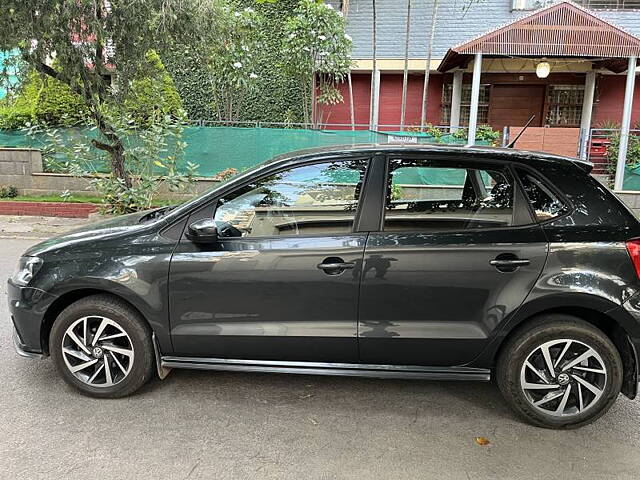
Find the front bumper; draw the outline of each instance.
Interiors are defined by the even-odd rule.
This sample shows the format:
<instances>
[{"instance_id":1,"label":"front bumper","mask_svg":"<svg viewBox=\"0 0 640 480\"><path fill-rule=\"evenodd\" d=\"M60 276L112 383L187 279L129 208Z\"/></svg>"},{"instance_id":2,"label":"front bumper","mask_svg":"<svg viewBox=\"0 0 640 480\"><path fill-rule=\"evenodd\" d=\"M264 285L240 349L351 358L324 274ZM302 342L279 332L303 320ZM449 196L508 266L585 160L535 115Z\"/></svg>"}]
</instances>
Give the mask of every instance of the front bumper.
<instances>
[{"instance_id":1,"label":"front bumper","mask_svg":"<svg viewBox=\"0 0 640 480\"><path fill-rule=\"evenodd\" d=\"M49 307L57 297L40 289L29 287L24 287L18 286L9 281L7 284L7 291L10 314L14 329L14 343L19 353L23 352L26 354L38 355L44 353L42 338L43 338L42 331L44 323L45 313Z\"/></svg>"},{"instance_id":2,"label":"front bumper","mask_svg":"<svg viewBox=\"0 0 640 480\"><path fill-rule=\"evenodd\" d=\"M38 353L32 352L27 350L27 348L24 344L20 338L16 329L14 327L13 332L13 339L14 347L18 355L28 358L41 358L44 356L42 353Z\"/></svg>"}]
</instances>

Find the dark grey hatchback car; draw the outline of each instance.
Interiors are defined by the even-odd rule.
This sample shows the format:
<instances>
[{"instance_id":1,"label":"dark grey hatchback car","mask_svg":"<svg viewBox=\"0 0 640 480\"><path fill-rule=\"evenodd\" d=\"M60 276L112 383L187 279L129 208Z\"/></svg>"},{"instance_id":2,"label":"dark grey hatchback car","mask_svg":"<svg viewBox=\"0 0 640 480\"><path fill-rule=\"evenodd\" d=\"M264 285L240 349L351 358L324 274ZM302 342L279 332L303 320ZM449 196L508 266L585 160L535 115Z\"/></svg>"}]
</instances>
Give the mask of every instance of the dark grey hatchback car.
<instances>
[{"instance_id":1,"label":"dark grey hatchback car","mask_svg":"<svg viewBox=\"0 0 640 480\"><path fill-rule=\"evenodd\" d=\"M25 356L51 355L62 377L81 392L98 397L118 397L131 394L157 374L162 379L171 368L180 368L446 380L495 380L510 406L527 421L540 426L559 428L583 426L604 414L621 392L633 399L637 394L640 334L640 224L619 200L589 175L590 166L576 160L504 149L430 146L369 145L297 152L274 159L226 182L184 205L124 216L46 241L26 251L8 289L16 349Z\"/></svg>"}]
</instances>

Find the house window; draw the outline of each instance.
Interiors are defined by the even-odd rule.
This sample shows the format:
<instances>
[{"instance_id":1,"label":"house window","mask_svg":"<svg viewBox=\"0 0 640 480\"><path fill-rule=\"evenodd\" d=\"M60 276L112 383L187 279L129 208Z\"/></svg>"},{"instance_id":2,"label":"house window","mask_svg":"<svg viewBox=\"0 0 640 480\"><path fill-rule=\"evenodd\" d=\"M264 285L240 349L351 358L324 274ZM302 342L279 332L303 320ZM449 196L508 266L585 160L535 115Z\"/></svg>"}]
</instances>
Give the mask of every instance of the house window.
<instances>
[{"instance_id":1,"label":"house window","mask_svg":"<svg viewBox=\"0 0 640 480\"><path fill-rule=\"evenodd\" d=\"M490 85L484 83L480 88L478 115L478 124L488 124L488 117L490 98ZM471 84L463 84L462 89L460 120L460 125L454 126L467 126L469 123L471 99ZM443 86L441 108L442 108L441 115L443 125L450 125L450 119L453 84L444 84Z\"/></svg>"},{"instance_id":2,"label":"house window","mask_svg":"<svg viewBox=\"0 0 640 480\"><path fill-rule=\"evenodd\" d=\"M547 112L545 124L552 126L560 126L575 127L579 126L581 122L582 110L584 95L584 85L549 85L547 91Z\"/></svg>"},{"instance_id":3,"label":"house window","mask_svg":"<svg viewBox=\"0 0 640 480\"><path fill-rule=\"evenodd\" d=\"M640 9L640 0L575 0L575 3L594 10L636 10ZM512 10L533 10L541 8L551 4L555 0L512 0Z\"/></svg>"}]
</instances>

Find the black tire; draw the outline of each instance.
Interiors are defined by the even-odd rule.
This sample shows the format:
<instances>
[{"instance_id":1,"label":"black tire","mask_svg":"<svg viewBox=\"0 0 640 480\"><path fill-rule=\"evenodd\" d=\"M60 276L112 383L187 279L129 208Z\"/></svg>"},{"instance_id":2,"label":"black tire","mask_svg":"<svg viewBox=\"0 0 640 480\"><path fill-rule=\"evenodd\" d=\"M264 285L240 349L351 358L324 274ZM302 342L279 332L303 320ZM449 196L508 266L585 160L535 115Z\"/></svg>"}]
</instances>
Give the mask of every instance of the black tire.
<instances>
[{"instance_id":1,"label":"black tire","mask_svg":"<svg viewBox=\"0 0 640 480\"><path fill-rule=\"evenodd\" d=\"M510 407L527 422L540 427L556 429L565 429L578 428L593 422L606 413L616 400L621 390L623 375L623 364L618 350L609 338L598 328L576 317L562 314L549 314L536 317L523 328L516 330L507 341L498 359L496 371L496 379L499 388ZM603 381L602 395L583 411L564 417L544 413L530 402L521 386L520 376L524 363L537 348L545 343L560 339L566 339L581 342L595 350L601 358L607 373L606 381Z\"/></svg>"},{"instance_id":2,"label":"black tire","mask_svg":"<svg viewBox=\"0 0 640 480\"><path fill-rule=\"evenodd\" d=\"M88 396L103 398L117 398L131 395L154 376L155 368L155 357L153 347L151 330L143 318L125 302L113 296L106 294L100 294L86 297L70 305L60 313L53 325L49 341L49 351L60 374L66 382ZM128 374L120 381L111 386L92 386L79 379L71 372L64 359L62 349L65 332L73 323L82 318L90 316L99 316L108 318L116 323L129 336L134 354Z\"/></svg>"}]
</instances>

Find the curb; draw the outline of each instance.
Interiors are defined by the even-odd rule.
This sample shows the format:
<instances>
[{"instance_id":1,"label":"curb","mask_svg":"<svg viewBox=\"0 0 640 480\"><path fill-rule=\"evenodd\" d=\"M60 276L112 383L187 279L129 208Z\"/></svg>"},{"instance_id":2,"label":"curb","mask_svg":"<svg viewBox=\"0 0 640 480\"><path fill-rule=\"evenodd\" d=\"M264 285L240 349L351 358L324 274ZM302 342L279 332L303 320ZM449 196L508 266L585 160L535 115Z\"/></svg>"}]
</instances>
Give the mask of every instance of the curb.
<instances>
[{"instance_id":1,"label":"curb","mask_svg":"<svg viewBox=\"0 0 640 480\"><path fill-rule=\"evenodd\" d=\"M0 201L0 215L14 215L55 217L78 218L88 218L90 214L97 212L98 206L91 203L42 202L3 201L2 201Z\"/></svg>"}]
</instances>

